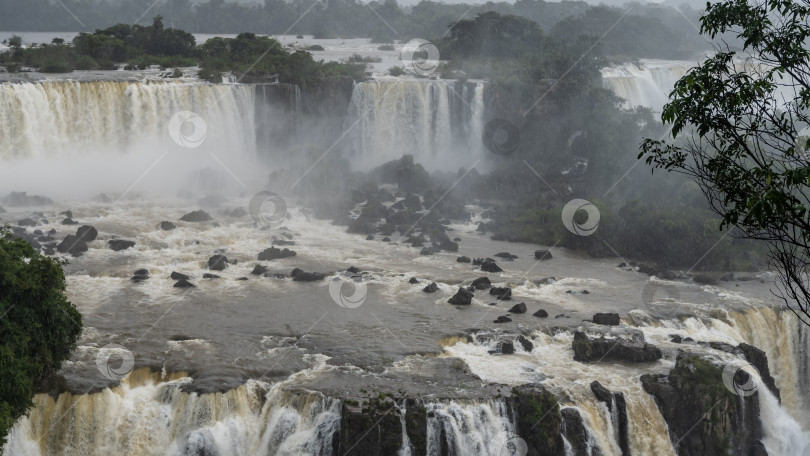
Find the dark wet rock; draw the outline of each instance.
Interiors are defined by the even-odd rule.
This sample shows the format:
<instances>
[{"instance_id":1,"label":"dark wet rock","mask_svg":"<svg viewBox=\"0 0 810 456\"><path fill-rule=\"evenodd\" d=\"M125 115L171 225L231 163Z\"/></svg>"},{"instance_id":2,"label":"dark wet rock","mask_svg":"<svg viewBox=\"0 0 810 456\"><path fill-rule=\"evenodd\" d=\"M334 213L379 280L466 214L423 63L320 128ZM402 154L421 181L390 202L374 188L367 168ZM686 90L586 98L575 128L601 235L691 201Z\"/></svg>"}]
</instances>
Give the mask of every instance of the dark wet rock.
<instances>
[{"instance_id":1,"label":"dark wet rock","mask_svg":"<svg viewBox=\"0 0 810 456\"><path fill-rule=\"evenodd\" d=\"M83 225L77 229L76 237L86 242L91 242L95 240L98 235L98 231L94 227L87 225Z\"/></svg>"},{"instance_id":2,"label":"dark wet rock","mask_svg":"<svg viewBox=\"0 0 810 456\"><path fill-rule=\"evenodd\" d=\"M677 334L671 334L670 336L669 334L670 341L674 343L678 343L679 344L683 342L683 337Z\"/></svg>"},{"instance_id":3,"label":"dark wet rock","mask_svg":"<svg viewBox=\"0 0 810 456\"><path fill-rule=\"evenodd\" d=\"M500 350L502 354L506 355L510 354L514 354L515 352L514 344L511 342L505 341L500 343Z\"/></svg>"},{"instance_id":4,"label":"dark wet rock","mask_svg":"<svg viewBox=\"0 0 810 456\"><path fill-rule=\"evenodd\" d=\"M555 319L563 318L567 318L568 317L564 314L559 314L555 316Z\"/></svg>"},{"instance_id":5,"label":"dark wet rock","mask_svg":"<svg viewBox=\"0 0 810 456\"><path fill-rule=\"evenodd\" d=\"M494 323L507 323L512 321L511 318L510 318L506 316L499 316L495 321L494 319Z\"/></svg>"},{"instance_id":6,"label":"dark wet rock","mask_svg":"<svg viewBox=\"0 0 810 456\"><path fill-rule=\"evenodd\" d=\"M190 222L202 222L214 220L208 213L203 210L196 210L198 211L193 211L184 215L180 219L181 221Z\"/></svg>"},{"instance_id":7,"label":"dark wet rock","mask_svg":"<svg viewBox=\"0 0 810 456\"><path fill-rule=\"evenodd\" d=\"M25 227L32 227L37 226L37 222L31 218L25 218L18 221L18 226Z\"/></svg>"},{"instance_id":8,"label":"dark wet rock","mask_svg":"<svg viewBox=\"0 0 810 456\"><path fill-rule=\"evenodd\" d=\"M43 231L38 229L36 230L34 230L33 233L34 235L41 236L45 233L41 232Z\"/></svg>"},{"instance_id":9,"label":"dark wet rock","mask_svg":"<svg viewBox=\"0 0 810 456\"><path fill-rule=\"evenodd\" d=\"M423 247L420 252L420 255L425 256L429 256L434 254L435 252L435 250L431 247Z\"/></svg>"},{"instance_id":10,"label":"dark wet rock","mask_svg":"<svg viewBox=\"0 0 810 456\"><path fill-rule=\"evenodd\" d=\"M169 277L173 280L189 280L190 278L188 275L173 271Z\"/></svg>"},{"instance_id":11,"label":"dark wet rock","mask_svg":"<svg viewBox=\"0 0 810 456\"><path fill-rule=\"evenodd\" d=\"M116 251L120 251L128 249L132 247L136 244L135 241L126 240L120 239L113 239L108 241L108 245L111 250Z\"/></svg>"},{"instance_id":12,"label":"dark wet rock","mask_svg":"<svg viewBox=\"0 0 810 456\"><path fill-rule=\"evenodd\" d=\"M370 234L366 236L366 240L371 241L373 241L375 238L376 237L372 234Z\"/></svg>"},{"instance_id":13,"label":"dark wet rock","mask_svg":"<svg viewBox=\"0 0 810 456\"><path fill-rule=\"evenodd\" d=\"M509 309L508 313L518 314L522 314L527 312L527 307L525 303L518 303L513 306L513 307Z\"/></svg>"},{"instance_id":14,"label":"dark wet rock","mask_svg":"<svg viewBox=\"0 0 810 456\"><path fill-rule=\"evenodd\" d=\"M135 271L134 270L134 275L149 275L149 271L146 269L139 269Z\"/></svg>"},{"instance_id":15,"label":"dark wet rock","mask_svg":"<svg viewBox=\"0 0 810 456\"><path fill-rule=\"evenodd\" d=\"M616 313L595 313L592 319L593 323L602 325L615 326L620 324L620 316Z\"/></svg>"},{"instance_id":16,"label":"dark wet rock","mask_svg":"<svg viewBox=\"0 0 810 456\"><path fill-rule=\"evenodd\" d=\"M224 255L218 254L210 257L207 263L209 269L217 271L221 271L225 269L228 265L228 258Z\"/></svg>"},{"instance_id":17,"label":"dark wet rock","mask_svg":"<svg viewBox=\"0 0 810 456\"><path fill-rule=\"evenodd\" d=\"M293 279L293 281L299 281L306 282L319 281L324 279L325 275L321 273L313 272L305 272L298 268L292 270L290 275Z\"/></svg>"},{"instance_id":18,"label":"dark wet rock","mask_svg":"<svg viewBox=\"0 0 810 456\"><path fill-rule=\"evenodd\" d=\"M684 344L685 343L694 342L694 339L690 337L687 337L683 339Z\"/></svg>"},{"instance_id":19,"label":"dark wet rock","mask_svg":"<svg viewBox=\"0 0 810 456\"><path fill-rule=\"evenodd\" d=\"M538 285L548 285L553 283L557 280L556 279L555 277L545 277L540 279L535 282Z\"/></svg>"},{"instance_id":20,"label":"dark wet rock","mask_svg":"<svg viewBox=\"0 0 810 456\"><path fill-rule=\"evenodd\" d=\"M532 351L534 347L533 342L532 342L522 335L517 336L517 340L521 345L526 352L530 352Z\"/></svg>"},{"instance_id":21,"label":"dark wet rock","mask_svg":"<svg viewBox=\"0 0 810 456\"><path fill-rule=\"evenodd\" d=\"M248 277L240 277L235 279L237 281L247 281L249 280Z\"/></svg>"},{"instance_id":22,"label":"dark wet rock","mask_svg":"<svg viewBox=\"0 0 810 456\"><path fill-rule=\"evenodd\" d=\"M77 225L78 223L78 222L69 217L64 219L61 222L62 225Z\"/></svg>"},{"instance_id":23,"label":"dark wet rock","mask_svg":"<svg viewBox=\"0 0 810 456\"><path fill-rule=\"evenodd\" d=\"M506 301L511 300L512 290L508 287L491 287L490 290L490 294L496 297L497 300L502 300Z\"/></svg>"},{"instance_id":24,"label":"dark wet rock","mask_svg":"<svg viewBox=\"0 0 810 456\"><path fill-rule=\"evenodd\" d=\"M409 283L412 284L418 284L419 282L419 280L414 277L413 277L409 279Z\"/></svg>"},{"instance_id":25,"label":"dark wet rock","mask_svg":"<svg viewBox=\"0 0 810 456\"><path fill-rule=\"evenodd\" d=\"M556 456L566 454L562 434L562 418L557 398L540 384L532 384L519 386L512 389L512 401L516 422L516 434L523 438L527 446L527 455L538 456Z\"/></svg>"},{"instance_id":26,"label":"dark wet rock","mask_svg":"<svg viewBox=\"0 0 810 456\"><path fill-rule=\"evenodd\" d=\"M436 283L434 282L430 284L423 288L423 292L428 293L433 293L437 291L438 291L438 287Z\"/></svg>"},{"instance_id":27,"label":"dark wet rock","mask_svg":"<svg viewBox=\"0 0 810 456\"><path fill-rule=\"evenodd\" d=\"M746 396L736 395L726 388L723 381L723 369L696 354L680 353L676 360L675 367L666 375L643 374L640 380L645 391L653 396L656 404L669 428L673 441L678 441L678 454L714 456L768 454L762 453L759 444L763 437L758 394Z\"/></svg>"},{"instance_id":28,"label":"dark wet rock","mask_svg":"<svg viewBox=\"0 0 810 456\"><path fill-rule=\"evenodd\" d=\"M583 419L578 409L573 407L565 407L560 410L562 421L562 431L565 438L571 445L573 456L602 456L601 451L597 445L589 450L589 437L587 429L584 424Z\"/></svg>"},{"instance_id":29,"label":"dark wet rock","mask_svg":"<svg viewBox=\"0 0 810 456\"><path fill-rule=\"evenodd\" d=\"M459 288L458 292L452 297L447 301L451 304L458 305L467 305L471 304L472 299L474 295L469 291L462 288Z\"/></svg>"},{"instance_id":30,"label":"dark wet rock","mask_svg":"<svg viewBox=\"0 0 810 456\"><path fill-rule=\"evenodd\" d=\"M134 273L130 280L136 283L139 283L147 280L150 278L149 271L146 269L139 269L134 272Z\"/></svg>"},{"instance_id":31,"label":"dark wet rock","mask_svg":"<svg viewBox=\"0 0 810 456\"><path fill-rule=\"evenodd\" d=\"M471 263L472 260L468 257L464 256L460 256L459 258L458 256L456 261L460 263Z\"/></svg>"},{"instance_id":32,"label":"dark wet rock","mask_svg":"<svg viewBox=\"0 0 810 456\"><path fill-rule=\"evenodd\" d=\"M385 237L381 240L384 242L391 242L391 239L389 237Z\"/></svg>"},{"instance_id":33,"label":"dark wet rock","mask_svg":"<svg viewBox=\"0 0 810 456\"><path fill-rule=\"evenodd\" d=\"M587 290L582 290L581 293L584 294L589 294L591 293Z\"/></svg>"},{"instance_id":34,"label":"dark wet rock","mask_svg":"<svg viewBox=\"0 0 810 456\"><path fill-rule=\"evenodd\" d=\"M176 226L175 224L169 221L162 221L160 224L160 229L163 230L168 231L173 230L177 227Z\"/></svg>"},{"instance_id":35,"label":"dark wet rock","mask_svg":"<svg viewBox=\"0 0 810 456\"><path fill-rule=\"evenodd\" d=\"M549 315L547 311L543 309L539 309L534 313L533 314L534 317L543 318L547 318Z\"/></svg>"},{"instance_id":36,"label":"dark wet rock","mask_svg":"<svg viewBox=\"0 0 810 456\"><path fill-rule=\"evenodd\" d=\"M195 285L184 279L182 279L177 281L174 285L175 288L190 288L195 287Z\"/></svg>"},{"instance_id":37,"label":"dark wet rock","mask_svg":"<svg viewBox=\"0 0 810 456\"><path fill-rule=\"evenodd\" d=\"M487 277L481 277L479 278L474 280L471 284L472 287L477 290L485 290L491 288L491 282L489 278Z\"/></svg>"},{"instance_id":38,"label":"dark wet rock","mask_svg":"<svg viewBox=\"0 0 810 456\"><path fill-rule=\"evenodd\" d=\"M540 260L544 260L542 261L553 259L553 257L551 251L547 249L539 249L541 250L536 250L534 253L535 259Z\"/></svg>"},{"instance_id":39,"label":"dark wet rock","mask_svg":"<svg viewBox=\"0 0 810 456\"><path fill-rule=\"evenodd\" d=\"M355 275L360 273L361 272L359 268L352 266L348 268L347 269L346 271Z\"/></svg>"},{"instance_id":40,"label":"dark wet rock","mask_svg":"<svg viewBox=\"0 0 810 456\"><path fill-rule=\"evenodd\" d=\"M88 251L88 246L84 241L73 235L67 235L64 239L56 248L58 252L63 253L68 253L74 256L79 256L83 253Z\"/></svg>"},{"instance_id":41,"label":"dark wet rock","mask_svg":"<svg viewBox=\"0 0 810 456\"><path fill-rule=\"evenodd\" d=\"M204 273L203 275L203 279L216 279L220 278L220 276L213 274L208 273Z\"/></svg>"},{"instance_id":42,"label":"dark wet rock","mask_svg":"<svg viewBox=\"0 0 810 456\"><path fill-rule=\"evenodd\" d=\"M628 420L626 401L623 393L619 392L613 393L614 409L611 413L615 413L614 422L618 423L618 442L623 456L631 456Z\"/></svg>"},{"instance_id":43,"label":"dark wet rock","mask_svg":"<svg viewBox=\"0 0 810 456\"><path fill-rule=\"evenodd\" d=\"M781 401L781 396L780 391L776 385L775 380L772 376L769 367L767 356L763 350L749 344L741 343L737 347L743 354L748 362L756 368L760 375L762 381L774 395L777 399Z\"/></svg>"},{"instance_id":44,"label":"dark wet rock","mask_svg":"<svg viewBox=\"0 0 810 456\"><path fill-rule=\"evenodd\" d=\"M293 246L297 243L296 242L291 240L285 240L281 239L283 240L273 240L271 244L275 246Z\"/></svg>"},{"instance_id":45,"label":"dark wet rock","mask_svg":"<svg viewBox=\"0 0 810 456\"><path fill-rule=\"evenodd\" d=\"M619 338L615 339L598 338L594 339L589 338L585 333L578 331L574 335L572 346L574 353L574 360L583 362L590 361L599 361L604 360L623 361L635 363L642 363L655 361L662 358L662 354L661 350L654 346L645 342Z\"/></svg>"},{"instance_id":46,"label":"dark wet rock","mask_svg":"<svg viewBox=\"0 0 810 456\"><path fill-rule=\"evenodd\" d=\"M567 294L571 294L574 292L571 290L566 290L565 293Z\"/></svg>"},{"instance_id":47,"label":"dark wet rock","mask_svg":"<svg viewBox=\"0 0 810 456\"><path fill-rule=\"evenodd\" d=\"M291 257L298 255L296 252L286 248L282 249L278 249L274 247L269 247L271 248L266 249L258 254L258 261L269 261Z\"/></svg>"},{"instance_id":48,"label":"dark wet rock","mask_svg":"<svg viewBox=\"0 0 810 456\"><path fill-rule=\"evenodd\" d=\"M484 261L481 265L481 270L487 272L495 273L504 271L493 261Z\"/></svg>"},{"instance_id":49,"label":"dark wet rock","mask_svg":"<svg viewBox=\"0 0 810 456\"><path fill-rule=\"evenodd\" d=\"M257 264L251 272L252 275L262 275L268 272L268 268L265 266Z\"/></svg>"},{"instance_id":50,"label":"dark wet rock","mask_svg":"<svg viewBox=\"0 0 810 456\"><path fill-rule=\"evenodd\" d=\"M518 256L512 254L508 252L500 252L493 255L496 257L505 259L507 261L513 261L514 259L518 259Z\"/></svg>"},{"instance_id":51,"label":"dark wet rock","mask_svg":"<svg viewBox=\"0 0 810 456\"><path fill-rule=\"evenodd\" d=\"M403 439L400 417L392 403L386 400L364 401L344 400L340 414L340 426L332 438L331 454L345 456L388 455L396 455L401 447ZM427 410L424 405L413 400L409 400L405 413L406 429L409 439L415 447L418 442L424 443L423 448L427 447L426 439L427 427Z\"/></svg>"},{"instance_id":52,"label":"dark wet rock","mask_svg":"<svg viewBox=\"0 0 810 456\"><path fill-rule=\"evenodd\" d=\"M3 199L5 206L14 207L41 206L54 204L50 198L36 195L29 195L25 192L12 192Z\"/></svg>"},{"instance_id":53,"label":"dark wet rock","mask_svg":"<svg viewBox=\"0 0 810 456\"><path fill-rule=\"evenodd\" d=\"M605 387L598 381L594 381L590 384L590 388L597 400L604 403L608 406L608 409L610 409L612 404L613 398L612 392Z\"/></svg>"}]
</instances>

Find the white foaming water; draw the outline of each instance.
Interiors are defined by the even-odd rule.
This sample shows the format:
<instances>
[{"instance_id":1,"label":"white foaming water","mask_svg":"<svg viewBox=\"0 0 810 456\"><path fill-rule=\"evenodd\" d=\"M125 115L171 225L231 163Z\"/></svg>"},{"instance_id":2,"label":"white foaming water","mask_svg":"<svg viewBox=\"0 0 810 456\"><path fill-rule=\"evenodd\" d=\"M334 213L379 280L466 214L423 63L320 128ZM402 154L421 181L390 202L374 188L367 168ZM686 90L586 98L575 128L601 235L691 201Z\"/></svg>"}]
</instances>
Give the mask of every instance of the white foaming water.
<instances>
[{"instance_id":1,"label":"white foaming water","mask_svg":"<svg viewBox=\"0 0 810 456\"><path fill-rule=\"evenodd\" d=\"M86 197L92 191L124 191L123 185L139 184L136 190L150 189L160 192L167 189L223 190L229 187L244 188L236 185L238 180L248 181L256 176L251 172L256 157L254 87L245 85L216 85L182 82L92 82L60 81L0 85L0 161L4 162L0 175L0 194L25 187L26 191ZM198 114L198 121L171 123L173 116L184 111ZM201 175L194 175L204 168L210 168ZM240 176L234 179L229 174Z\"/></svg>"},{"instance_id":2,"label":"white foaming water","mask_svg":"<svg viewBox=\"0 0 810 456\"><path fill-rule=\"evenodd\" d=\"M56 400L46 395L37 395L29 416L20 420L14 427L3 455L73 455L102 456L111 454L193 456L205 454L232 455L331 455L331 437L339 426L340 400L326 398L318 394L294 394L283 391L284 383L270 385L257 381L250 381L238 388L222 393L202 394L182 392L180 387L191 380L178 373L167 379L142 369L134 372L118 387L87 395L61 394Z\"/></svg>"},{"instance_id":3,"label":"white foaming water","mask_svg":"<svg viewBox=\"0 0 810 456\"><path fill-rule=\"evenodd\" d=\"M656 112L661 112L664 105L668 102L669 94L678 79L685 75L689 68L695 66L696 62L678 61L648 60L642 59L638 65L630 63L602 69L603 84L617 95L625 99L624 108L630 108L641 106L650 108Z\"/></svg>"},{"instance_id":4,"label":"white foaming water","mask_svg":"<svg viewBox=\"0 0 810 456\"><path fill-rule=\"evenodd\" d=\"M486 401L434 403L426 405L428 413L427 436L427 454L432 455L442 454L441 449L445 445L450 456L498 456L505 453L509 439L516 435L514 426L510 419L505 401L501 400Z\"/></svg>"},{"instance_id":5,"label":"white foaming water","mask_svg":"<svg viewBox=\"0 0 810 456\"><path fill-rule=\"evenodd\" d=\"M386 78L375 81L356 84L351 98L346 127L353 142L349 158L354 158L358 168L367 169L398 158L405 154L412 154L416 162L421 163L431 169L457 170L460 166L468 167L486 155L481 140L483 132L484 116L483 83L475 83L473 89L452 81L426 81Z\"/></svg>"}]
</instances>

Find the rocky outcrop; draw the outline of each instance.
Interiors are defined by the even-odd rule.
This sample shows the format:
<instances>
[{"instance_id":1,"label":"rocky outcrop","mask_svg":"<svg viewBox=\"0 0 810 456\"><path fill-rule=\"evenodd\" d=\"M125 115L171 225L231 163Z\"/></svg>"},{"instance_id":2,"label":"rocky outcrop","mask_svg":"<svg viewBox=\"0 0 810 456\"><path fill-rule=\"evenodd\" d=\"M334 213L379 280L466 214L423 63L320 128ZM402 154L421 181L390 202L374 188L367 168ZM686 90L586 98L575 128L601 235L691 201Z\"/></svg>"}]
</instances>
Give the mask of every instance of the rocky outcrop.
<instances>
[{"instance_id":1,"label":"rocky outcrop","mask_svg":"<svg viewBox=\"0 0 810 456\"><path fill-rule=\"evenodd\" d=\"M310 282L323 280L326 276L324 274L315 272L305 272L298 268L296 268L291 271L291 274L290 274L293 279L293 281Z\"/></svg>"},{"instance_id":2,"label":"rocky outcrop","mask_svg":"<svg viewBox=\"0 0 810 456\"><path fill-rule=\"evenodd\" d=\"M511 300L512 289L508 287L492 287L490 290L490 294L494 296L498 300Z\"/></svg>"},{"instance_id":3,"label":"rocky outcrop","mask_svg":"<svg viewBox=\"0 0 810 456\"><path fill-rule=\"evenodd\" d=\"M562 425L562 432L567 441L571 444L571 448L574 456L603 456L598 446L594 446L589 453L588 444L588 433L579 410L573 407L566 407L561 409Z\"/></svg>"},{"instance_id":4,"label":"rocky outcrop","mask_svg":"<svg viewBox=\"0 0 810 456\"><path fill-rule=\"evenodd\" d=\"M529 456L554 456L565 454L563 441L561 433L562 427L562 416L557 398L540 384L532 384L513 388L512 395L513 412L517 422L517 434L526 441Z\"/></svg>"},{"instance_id":5,"label":"rocky outcrop","mask_svg":"<svg viewBox=\"0 0 810 456\"><path fill-rule=\"evenodd\" d=\"M519 304L515 304L512 308L510 308L508 312L511 313L518 314L522 314L527 312L527 307L525 303L517 303Z\"/></svg>"},{"instance_id":6,"label":"rocky outcrop","mask_svg":"<svg viewBox=\"0 0 810 456\"><path fill-rule=\"evenodd\" d=\"M78 238L85 242L91 242L95 240L98 235L98 231L94 227L87 225L83 225L77 229L76 236Z\"/></svg>"},{"instance_id":7,"label":"rocky outcrop","mask_svg":"<svg viewBox=\"0 0 810 456\"><path fill-rule=\"evenodd\" d=\"M126 240L120 239L113 239L108 241L108 245L111 250L116 251L120 251L128 249L132 247L136 244L135 241Z\"/></svg>"},{"instance_id":8,"label":"rocky outcrop","mask_svg":"<svg viewBox=\"0 0 810 456\"><path fill-rule=\"evenodd\" d=\"M615 326L620 324L620 316L616 313L596 313L592 318L593 323L602 325Z\"/></svg>"},{"instance_id":9,"label":"rocky outcrop","mask_svg":"<svg viewBox=\"0 0 810 456\"><path fill-rule=\"evenodd\" d=\"M481 277L477 279L476 279L471 283L471 287L477 290L485 290L490 288L491 286L491 282L489 278L487 277Z\"/></svg>"},{"instance_id":10,"label":"rocky outcrop","mask_svg":"<svg viewBox=\"0 0 810 456\"><path fill-rule=\"evenodd\" d=\"M742 343L736 347L741 350L747 361L756 368L760 375L761 379L764 384L774 395L781 403L781 396L780 391L776 385L775 381L770 372L767 356L765 352L754 346Z\"/></svg>"},{"instance_id":11,"label":"rocky outcrop","mask_svg":"<svg viewBox=\"0 0 810 456\"><path fill-rule=\"evenodd\" d=\"M483 261L481 265L481 270L487 272L495 273L499 272L503 272L503 271L494 261L488 260L490 261Z\"/></svg>"},{"instance_id":12,"label":"rocky outcrop","mask_svg":"<svg viewBox=\"0 0 810 456\"><path fill-rule=\"evenodd\" d=\"M202 222L214 220L208 213L203 210L196 210L198 211L193 211L184 215L180 219L181 221L190 222Z\"/></svg>"},{"instance_id":13,"label":"rocky outcrop","mask_svg":"<svg viewBox=\"0 0 810 456\"><path fill-rule=\"evenodd\" d=\"M296 252L286 248L282 249L278 249L274 247L269 247L271 248L266 249L258 254L258 261L269 261L277 259L281 259L296 256L297 254Z\"/></svg>"},{"instance_id":14,"label":"rocky outcrop","mask_svg":"<svg viewBox=\"0 0 810 456\"><path fill-rule=\"evenodd\" d=\"M597 381L592 381L590 387L596 398L601 402L605 404L610 412L614 426L615 437L621 450L623 456L630 456L629 435L627 408L624 394L620 392L614 393L609 390Z\"/></svg>"},{"instance_id":15,"label":"rocky outcrop","mask_svg":"<svg viewBox=\"0 0 810 456\"><path fill-rule=\"evenodd\" d=\"M211 256L208 260L208 268L217 271L221 271L225 269L228 265L228 258L224 255L218 254Z\"/></svg>"},{"instance_id":16,"label":"rocky outcrop","mask_svg":"<svg viewBox=\"0 0 810 456\"><path fill-rule=\"evenodd\" d=\"M332 446L333 454L351 456L373 456L396 455L402 446L403 436L399 413L393 402L388 400L372 399L361 404L351 400L343 402L340 420L340 428L333 437ZM413 399L408 399L405 403L406 432L411 443L412 456L424 455L427 445L427 411L424 405Z\"/></svg>"},{"instance_id":17,"label":"rocky outcrop","mask_svg":"<svg viewBox=\"0 0 810 456\"><path fill-rule=\"evenodd\" d=\"M671 440L680 456L688 456L767 455L760 442L763 436L757 393L746 396L736 394L724 386L722 369L696 354L682 353L677 356L675 367L666 375L641 375L641 381L645 391L652 395L669 428Z\"/></svg>"},{"instance_id":18,"label":"rocky outcrop","mask_svg":"<svg viewBox=\"0 0 810 456\"><path fill-rule=\"evenodd\" d=\"M456 305L470 305L473 297L473 293L463 288L459 288L458 292L452 297L448 301L448 303Z\"/></svg>"},{"instance_id":19,"label":"rocky outcrop","mask_svg":"<svg viewBox=\"0 0 810 456\"><path fill-rule=\"evenodd\" d=\"M63 253L68 253L74 256L80 256L88 250L88 245L84 241L73 235L67 235L64 239L56 248L58 252Z\"/></svg>"},{"instance_id":20,"label":"rocky outcrop","mask_svg":"<svg viewBox=\"0 0 810 456\"><path fill-rule=\"evenodd\" d=\"M163 230L168 231L176 229L176 225L173 223L169 221L162 221L160 224L160 229Z\"/></svg>"},{"instance_id":21,"label":"rocky outcrop","mask_svg":"<svg viewBox=\"0 0 810 456\"><path fill-rule=\"evenodd\" d=\"M433 293L437 291L438 291L438 287L436 283L434 282L430 284L423 288L423 292L428 293Z\"/></svg>"},{"instance_id":22,"label":"rocky outcrop","mask_svg":"<svg viewBox=\"0 0 810 456\"><path fill-rule=\"evenodd\" d=\"M645 342L619 338L615 339L607 339L603 337L596 339L589 338L585 333L578 331L574 333L574 338L572 345L574 352L574 360L583 362L590 361L599 361L604 360L623 361L637 363L651 362L662 358L662 354L661 350L654 346Z\"/></svg>"}]
</instances>

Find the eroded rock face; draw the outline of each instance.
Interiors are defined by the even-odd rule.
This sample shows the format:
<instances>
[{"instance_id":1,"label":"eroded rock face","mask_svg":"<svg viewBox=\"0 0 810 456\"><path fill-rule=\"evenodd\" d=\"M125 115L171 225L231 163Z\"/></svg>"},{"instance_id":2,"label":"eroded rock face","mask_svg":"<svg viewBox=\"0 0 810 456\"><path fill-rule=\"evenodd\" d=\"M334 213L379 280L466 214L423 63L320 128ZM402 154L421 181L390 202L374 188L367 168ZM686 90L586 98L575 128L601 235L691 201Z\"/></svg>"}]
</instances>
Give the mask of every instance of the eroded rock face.
<instances>
[{"instance_id":1,"label":"eroded rock face","mask_svg":"<svg viewBox=\"0 0 810 456\"><path fill-rule=\"evenodd\" d=\"M763 435L760 419L759 400L757 394L746 396L736 394L724 386L722 369L696 354L682 353L677 357L675 366L668 375L641 375L641 382L646 392L652 395L669 428L672 442L677 442L678 455L724 456L729 455L767 455L760 442Z\"/></svg>"},{"instance_id":2,"label":"eroded rock face","mask_svg":"<svg viewBox=\"0 0 810 456\"><path fill-rule=\"evenodd\" d=\"M571 445L574 456L603 456L598 446L593 447L589 453L588 446L588 435L580 413L578 409L571 407L566 407L561 409L562 423L563 434Z\"/></svg>"},{"instance_id":3,"label":"eroded rock face","mask_svg":"<svg viewBox=\"0 0 810 456\"><path fill-rule=\"evenodd\" d=\"M589 338L585 333L578 331L574 333L574 338L572 345L574 352L574 360L583 362L588 361L599 361L603 360L622 361L637 363L651 362L662 358L662 354L661 350L654 346L645 342L629 340L630 339L607 339L603 338L593 339Z\"/></svg>"},{"instance_id":4,"label":"eroded rock face","mask_svg":"<svg viewBox=\"0 0 810 456\"><path fill-rule=\"evenodd\" d=\"M333 454L352 456L383 455L396 455L402 446L403 437L399 413L390 401L369 401L358 405L344 401L341 412L340 423L340 428L333 437L332 444ZM411 443L413 456L425 454L427 433L427 411L424 405L413 399L407 399L405 405L406 432Z\"/></svg>"},{"instance_id":5,"label":"eroded rock face","mask_svg":"<svg viewBox=\"0 0 810 456\"><path fill-rule=\"evenodd\" d=\"M517 433L527 443L528 455L539 456L557 456L565 453L561 432L562 416L557 398L541 385L537 384L517 386L512 391L512 404L517 423Z\"/></svg>"}]
</instances>

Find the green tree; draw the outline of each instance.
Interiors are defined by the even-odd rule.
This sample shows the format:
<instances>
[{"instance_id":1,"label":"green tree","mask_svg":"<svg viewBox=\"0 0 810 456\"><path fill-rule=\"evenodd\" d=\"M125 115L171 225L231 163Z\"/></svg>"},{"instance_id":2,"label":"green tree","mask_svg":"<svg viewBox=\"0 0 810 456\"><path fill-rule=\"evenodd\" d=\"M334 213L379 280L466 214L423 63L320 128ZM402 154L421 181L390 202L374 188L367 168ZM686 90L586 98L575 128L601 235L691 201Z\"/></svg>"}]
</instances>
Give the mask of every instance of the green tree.
<instances>
[{"instance_id":1,"label":"green tree","mask_svg":"<svg viewBox=\"0 0 810 456\"><path fill-rule=\"evenodd\" d=\"M62 362L68 358L81 332L82 319L78 311L65 297L65 277L59 262L39 254L25 241L11 238L4 232L0 232L0 308L0 391L0 448L5 442L6 435L16 420L26 413L38 388L58 370Z\"/></svg>"},{"instance_id":2,"label":"green tree","mask_svg":"<svg viewBox=\"0 0 810 456\"><path fill-rule=\"evenodd\" d=\"M677 83L662 116L663 121L672 125L673 137L685 132L686 137L677 142L645 139L641 154L652 167L683 173L696 180L714 211L722 217L721 228L736 227L743 236L764 241L768 247L770 259L779 276L779 285L775 291L805 323L809 323L810 284L806 269L810 261L810 214L807 210L810 191L810 162L806 132L810 99L810 57L806 45L810 30L810 5L790 0L730 0L709 5L701 20L701 33L714 37L731 32L738 41L719 47L714 55L692 70Z\"/></svg>"}]
</instances>

